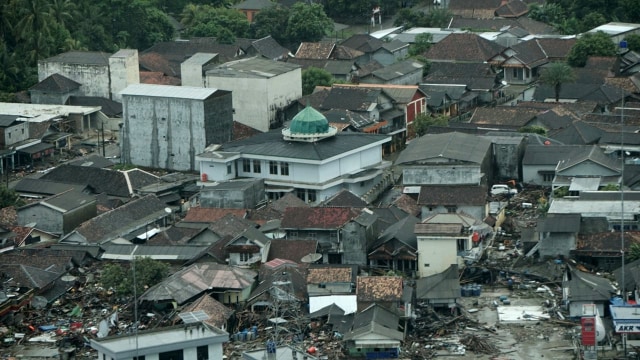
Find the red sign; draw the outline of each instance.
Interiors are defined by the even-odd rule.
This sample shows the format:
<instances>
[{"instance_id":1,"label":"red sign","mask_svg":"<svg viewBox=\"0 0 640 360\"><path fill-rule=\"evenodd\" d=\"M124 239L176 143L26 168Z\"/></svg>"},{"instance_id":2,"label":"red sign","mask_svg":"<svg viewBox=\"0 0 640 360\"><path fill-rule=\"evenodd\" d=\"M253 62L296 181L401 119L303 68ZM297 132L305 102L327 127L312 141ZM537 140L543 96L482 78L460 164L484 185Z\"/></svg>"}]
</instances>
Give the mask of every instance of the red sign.
<instances>
[{"instance_id":1,"label":"red sign","mask_svg":"<svg viewBox=\"0 0 640 360\"><path fill-rule=\"evenodd\" d=\"M582 346L597 346L596 337L596 326L595 321L596 321L594 317L583 317L581 320L582 329L581 333L582 337Z\"/></svg>"}]
</instances>

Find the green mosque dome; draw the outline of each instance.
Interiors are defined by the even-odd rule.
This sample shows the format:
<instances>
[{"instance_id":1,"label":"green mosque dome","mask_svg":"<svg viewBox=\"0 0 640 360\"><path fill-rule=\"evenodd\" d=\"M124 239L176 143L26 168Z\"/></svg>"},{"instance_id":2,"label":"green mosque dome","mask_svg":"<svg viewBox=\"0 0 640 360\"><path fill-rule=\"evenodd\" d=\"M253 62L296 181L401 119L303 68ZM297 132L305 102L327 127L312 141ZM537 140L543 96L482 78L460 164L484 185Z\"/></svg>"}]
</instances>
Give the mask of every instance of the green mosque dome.
<instances>
[{"instance_id":1,"label":"green mosque dome","mask_svg":"<svg viewBox=\"0 0 640 360\"><path fill-rule=\"evenodd\" d=\"M290 124L290 132L294 134L313 134L326 133L329 129L329 123L325 116L318 111L308 105L293 118Z\"/></svg>"}]
</instances>

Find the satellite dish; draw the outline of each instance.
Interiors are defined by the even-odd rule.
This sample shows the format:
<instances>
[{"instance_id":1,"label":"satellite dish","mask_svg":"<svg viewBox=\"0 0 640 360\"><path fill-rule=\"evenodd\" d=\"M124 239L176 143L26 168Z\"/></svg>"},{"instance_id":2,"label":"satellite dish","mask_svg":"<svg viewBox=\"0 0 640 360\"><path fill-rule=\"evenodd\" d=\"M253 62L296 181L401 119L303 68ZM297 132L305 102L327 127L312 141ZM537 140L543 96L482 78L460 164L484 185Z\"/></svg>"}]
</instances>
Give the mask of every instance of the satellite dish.
<instances>
[{"instance_id":1,"label":"satellite dish","mask_svg":"<svg viewBox=\"0 0 640 360\"><path fill-rule=\"evenodd\" d=\"M65 282L72 282L76 280L78 278L72 275L65 275L61 277L61 280Z\"/></svg>"},{"instance_id":2,"label":"satellite dish","mask_svg":"<svg viewBox=\"0 0 640 360\"><path fill-rule=\"evenodd\" d=\"M505 86L509 84L504 80L503 81L502 79L501 84Z\"/></svg>"},{"instance_id":3,"label":"satellite dish","mask_svg":"<svg viewBox=\"0 0 640 360\"><path fill-rule=\"evenodd\" d=\"M172 213L172 209L169 207L165 207L164 210L167 214L171 214Z\"/></svg>"},{"instance_id":4,"label":"satellite dish","mask_svg":"<svg viewBox=\"0 0 640 360\"><path fill-rule=\"evenodd\" d=\"M306 263L313 263L321 259L322 258L322 254L316 253L311 253L302 257L301 262Z\"/></svg>"}]
</instances>

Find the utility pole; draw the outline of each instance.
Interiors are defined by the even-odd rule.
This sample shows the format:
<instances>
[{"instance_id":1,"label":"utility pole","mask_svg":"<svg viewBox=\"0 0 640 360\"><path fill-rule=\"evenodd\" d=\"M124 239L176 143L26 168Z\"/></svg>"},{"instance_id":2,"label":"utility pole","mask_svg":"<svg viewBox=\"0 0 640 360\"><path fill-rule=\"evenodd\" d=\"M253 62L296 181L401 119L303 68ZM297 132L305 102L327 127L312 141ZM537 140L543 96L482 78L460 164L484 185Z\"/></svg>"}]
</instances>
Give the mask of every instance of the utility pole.
<instances>
[{"instance_id":1,"label":"utility pole","mask_svg":"<svg viewBox=\"0 0 640 360\"><path fill-rule=\"evenodd\" d=\"M105 143L104 126L104 122L103 120L101 129L102 135L102 152L103 157L106 157L105 147Z\"/></svg>"}]
</instances>

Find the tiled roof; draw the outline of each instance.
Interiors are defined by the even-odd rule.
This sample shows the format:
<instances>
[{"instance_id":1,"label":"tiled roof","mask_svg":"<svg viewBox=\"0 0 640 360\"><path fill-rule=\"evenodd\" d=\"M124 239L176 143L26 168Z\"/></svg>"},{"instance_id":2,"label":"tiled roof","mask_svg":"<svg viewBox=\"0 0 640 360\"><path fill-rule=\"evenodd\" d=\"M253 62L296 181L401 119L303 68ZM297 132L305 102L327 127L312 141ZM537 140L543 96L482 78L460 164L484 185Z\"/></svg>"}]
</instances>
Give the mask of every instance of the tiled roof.
<instances>
[{"instance_id":1,"label":"tiled roof","mask_svg":"<svg viewBox=\"0 0 640 360\"><path fill-rule=\"evenodd\" d=\"M178 77L165 75L165 73L161 71L140 71L140 83L146 84L165 85L170 85L177 86L181 85L181 79ZM158 54L149 56L160 56ZM169 69L168 65L165 71Z\"/></svg>"},{"instance_id":2,"label":"tiled roof","mask_svg":"<svg viewBox=\"0 0 640 360\"><path fill-rule=\"evenodd\" d=\"M523 16L518 18L494 18L492 14L491 18L485 18L453 17L450 27L453 28L474 29L478 29L494 31L498 31L506 27L519 27L525 30L531 34L554 34L556 33L553 27L544 23L531 19L527 16Z\"/></svg>"},{"instance_id":3,"label":"tiled roof","mask_svg":"<svg viewBox=\"0 0 640 360\"><path fill-rule=\"evenodd\" d=\"M325 229L327 230L338 229L359 215L359 211L355 209L343 207L290 207L285 210L281 225L282 229Z\"/></svg>"},{"instance_id":4,"label":"tiled roof","mask_svg":"<svg viewBox=\"0 0 640 360\"><path fill-rule=\"evenodd\" d=\"M418 202L410 196L405 194L401 194L398 198L393 201L393 206L398 208L411 215L416 216L420 214L421 210L420 206L416 203Z\"/></svg>"},{"instance_id":5,"label":"tiled roof","mask_svg":"<svg viewBox=\"0 0 640 360\"><path fill-rule=\"evenodd\" d=\"M221 218L215 221L209 225L209 228L217 234L223 237L227 236L231 236L233 238L239 235L249 228L256 228L258 225L251 221L237 216L232 213L227 213Z\"/></svg>"},{"instance_id":6,"label":"tiled roof","mask_svg":"<svg viewBox=\"0 0 640 360\"><path fill-rule=\"evenodd\" d=\"M341 45L337 45L334 50L331 58L337 60L355 60L364 55L364 52Z\"/></svg>"},{"instance_id":7,"label":"tiled roof","mask_svg":"<svg viewBox=\"0 0 640 360\"><path fill-rule=\"evenodd\" d=\"M557 173L563 171L576 165L587 161L592 162L608 169L614 172L620 172L621 168L621 162L605 154L603 150L597 145L593 145L588 148L579 148L575 151L569 154L559 162L556 168Z\"/></svg>"},{"instance_id":8,"label":"tiled roof","mask_svg":"<svg viewBox=\"0 0 640 360\"><path fill-rule=\"evenodd\" d=\"M46 59L43 61L48 62L57 62L71 64L96 65L108 66L110 54L103 52L79 51L69 51Z\"/></svg>"},{"instance_id":9,"label":"tiled roof","mask_svg":"<svg viewBox=\"0 0 640 360\"><path fill-rule=\"evenodd\" d=\"M236 121L234 121L233 126L233 140L239 140L251 137L259 133L260 133L260 131L249 126L243 124Z\"/></svg>"},{"instance_id":10,"label":"tiled roof","mask_svg":"<svg viewBox=\"0 0 640 360\"><path fill-rule=\"evenodd\" d=\"M67 105L86 106L101 106L101 112L109 117L118 117L122 115L122 104L118 102L105 98L101 97L75 96L70 96L67 101Z\"/></svg>"},{"instance_id":11,"label":"tiled roof","mask_svg":"<svg viewBox=\"0 0 640 360\"><path fill-rule=\"evenodd\" d=\"M542 50L544 51L548 59L553 60L564 60L568 55L577 40L574 38L567 39L561 38L538 38L537 41Z\"/></svg>"},{"instance_id":12,"label":"tiled roof","mask_svg":"<svg viewBox=\"0 0 640 360\"><path fill-rule=\"evenodd\" d=\"M302 42L298 48L295 54L295 58L306 59L329 59L336 45L334 42Z\"/></svg>"},{"instance_id":13,"label":"tiled roof","mask_svg":"<svg viewBox=\"0 0 640 360\"><path fill-rule=\"evenodd\" d=\"M581 214L569 214L551 213L553 214L548 214L544 217L538 219L536 231L543 233L555 232L568 233L578 233L580 230Z\"/></svg>"},{"instance_id":14,"label":"tiled roof","mask_svg":"<svg viewBox=\"0 0 640 360\"><path fill-rule=\"evenodd\" d=\"M237 4L233 5L232 4L232 8L243 10L261 10L270 7L275 6L275 3L270 0L244 0Z\"/></svg>"},{"instance_id":15,"label":"tiled roof","mask_svg":"<svg viewBox=\"0 0 640 360\"><path fill-rule=\"evenodd\" d=\"M497 107L491 108L477 107L475 110L469 122L474 124L491 125L509 125L519 127L525 126L535 118L539 111L535 109L516 107Z\"/></svg>"},{"instance_id":16,"label":"tiled roof","mask_svg":"<svg viewBox=\"0 0 640 360\"><path fill-rule=\"evenodd\" d=\"M487 198L487 189L485 186L463 185L433 185L431 186L422 186L417 203L421 205L432 205L451 206L455 205L459 206L466 205L481 206L486 204Z\"/></svg>"},{"instance_id":17,"label":"tiled roof","mask_svg":"<svg viewBox=\"0 0 640 360\"><path fill-rule=\"evenodd\" d=\"M85 189L85 186L74 184L69 184L64 182L50 181L32 178L28 178L24 177L14 186L14 190L19 193L28 194L54 195L76 188L79 190Z\"/></svg>"},{"instance_id":18,"label":"tiled roof","mask_svg":"<svg viewBox=\"0 0 640 360\"><path fill-rule=\"evenodd\" d=\"M288 193L271 203L271 207L278 212L283 213L289 207L309 207L309 205L298 197L292 193Z\"/></svg>"},{"instance_id":19,"label":"tiled roof","mask_svg":"<svg viewBox=\"0 0 640 360\"><path fill-rule=\"evenodd\" d=\"M325 266L311 267L308 269L307 280L307 284L336 283L336 282L343 283L349 283L353 282L355 274L352 266L339 266Z\"/></svg>"},{"instance_id":20,"label":"tiled roof","mask_svg":"<svg viewBox=\"0 0 640 360\"><path fill-rule=\"evenodd\" d=\"M44 269L22 264L10 264L4 263L0 265L0 272L12 279L13 284L17 284L21 286L38 289L41 289L46 287L52 283L65 272L60 271Z\"/></svg>"},{"instance_id":21,"label":"tiled roof","mask_svg":"<svg viewBox=\"0 0 640 360\"><path fill-rule=\"evenodd\" d=\"M569 153L573 152L575 147L581 147L586 148L591 146L577 145L539 145L531 144L526 147L522 163L524 165L551 165L556 166L559 161L566 157Z\"/></svg>"},{"instance_id":22,"label":"tiled roof","mask_svg":"<svg viewBox=\"0 0 640 360\"><path fill-rule=\"evenodd\" d=\"M485 139L481 137L472 135L455 132L441 134L428 134L413 140L402 152L396 160L396 165L406 163L418 162L429 159L439 158L450 159L450 161L455 161L479 164L483 162L491 145L491 140Z\"/></svg>"},{"instance_id":23,"label":"tiled roof","mask_svg":"<svg viewBox=\"0 0 640 360\"><path fill-rule=\"evenodd\" d=\"M528 13L529 9L528 10L528 5L524 2L520 0L511 0L502 5L495 10L495 14L500 17L519 17L524 15Z\"/></svg>"},{"instance_id":24,"label":"tiled roof","mask_svg":"<svg viewBox=\"0 0 640 360\"><path fill-rule=\"evenodd\" d=\"M55 73L46 78L30 88L30 90L42 91L43 92L48 92L67 93L71 91L79 88L81 84L62 75Z\"/></svg>"},{"instance_id":25,"label":"tiled roof","mask_svg":"<svg viewBox=\"0 0 640 360\"><path fill-rule=\"evenodd\" d=\"M461 297L461 289L457 264L453 264L443 272L416 280L416 298L421 300L430 299L455 299Z\"/></svg>"},{"instance_id":26,"label":"tiled roof","mask_svg":"<svg viewBox=\"0 0 640 360\"><path fill-rule=\"evenodd\" d=\"M134 189L138 189L144 186L154 184L158 182L158 178L148 173L135 169L130 170L125 172L100 168L92 167L69 165L61 165L43 175L40 179L72 184L87 185L91 186L96 193L105 193L111 196L129 198ZM131 183L132 189L128 188Z\"/></svg>"},{"instance_id":27,"label":"tiled roof","mask_svg":"<svg viewBox=\"0 0 640 360\"><path fill-rule=\"evenodd\" d=\"M339 192L335 194L327 200L323 201L322 206L329 207L351 207L360 208L368 206L367 202L347 189L344 189Z\"/></svg>"},{"instance_id":28,"label":"tiled roof","mask_svg":"<svg viewBox=\"0 0 640 360\"><path fill-rule=\"evenodd\" d=\"M576 121L568 126L568 127L554 132L550 132L548 136L553 139L561 142L567 145L585 145L596 144L604 132L605 131L583 121Z\"/></svg>"},{"instance_id":29,"label":"tiled roof","mask_svg":"<svg viewBox=\"0 0 640 360\"><path fill-rule=\"evenodd\" d=\"M501 4L502 0L450 0L448 8L455 15L467 18L493 18L495 15L495 11Z\"/></svg>"},{"instance_id":30,"label":"tiled roof","mask_svg":"<svg viewBox=\"0 0 640 360\"><path fill-rule=\"evenodd\" d=\"M468 77L485 77L489 76L495 79L495 74L491 67L491 65L487 63L465 63L443 62L435 62L431 64L425 83L431 77L449 77L453 78Z\"/></svg>"},{"instance_id":31,"label":"tiled roof","mask_svg":"<svg viewBox=\"0 0 640 360\"><path fill-rule=\"evenodd\" d=\"M252 286L258 273L252 270L213 263L196 263L181 270L173 274L168 278L146 291L140 298L141 300L154 301L158 301L175 300L179 305L205 292L213 290L221 291L228 290L241 291Z\"/></svg>"},{"instance_id":32,"label":"tiled roof","mask_svg":"<svg viewBox=\"0 0 640 360\"><path fill-rule=\"evenodd\" d=\"M451 61L484 62L488 60L495 55L501 53L504 49L504 47L494 42L485 39L474 33L452 33L441 41L430 47L424 55L428 60L435 61Z\"/></svg>"},{"instance_id":33,"label":"tiled roof","mask_svg":"<svg viewBox=\"0 0 640 360\"><path fill-rule=\"evenodd\" d=\"M247 213L246 209L215 208L196 207L191 207L182 221L189 222L199 222L210 223L215 222L219 220L228 214L232 214L239 218L245 218Z\"/></svg>"},{"instance_id":34,"label":"tiled roof","mask_svg":"<svg viewBox=\"0 0 640 360\"><path fill-rule=\"evenodd\" d=\"M78 166L105 168L113 167L115 165L113 161L102 156L97 154L92 154L84 156L75 158L67 163L67 164Z\"/></svg>"},{"instance_id":35,"label":"tiled roof","mask_svg":"<svg viewBox=\"0 0 640 360\"><path fill-rule=\"evenodd\" d=\"M387 302L398 301L402 298L403 288L403 281L402 277L394 276L358 276L357 279L356 291L358 302Z\"/></svg>"},{"instance_id":36,"label":"tiled roof","mask_svg":"<svg viewBox=\"0 0 640 360\"><path fill-rule=\"evenodd\" d=\"M215 38L191 38L193 39L178 41L169 41L157 43L150 48L139 54L139 62L142 70L161 72L166 75L181 78L181 64L188 58L197 53L211 53L218 54L221 62L225 62L234 59L238 56L240 49L237 45L220 44L216 42Z\"/></svg>"},{"instance_id":37,"label":"tiled roof","mask_svg":"<svg viewBox=\"0 0 640 360\"><path fill-rule=\"evenodd\" d=\"M333 109L344 109L354 111L368 111L371 105L377 102L381 90L377 89L349 87L333 86L322 104L322 109L326 110Z\"/></svg>"},{"instance_id":38,"label":"tiled roof","mask_svg":"<svg viewBox=\"0 0 640 360\"><path fill-rule=\"evenodd\" d=\"M342 42L340 45L366 53L374 52L381 48L383 44L384 44L382 40L376 38L368 34L355 34L350 37Z\"/></svg>"},{"instance_id":39,"label":"tiled roof","mask_svg":"<svg viewBox=\"0 0 640 360\"><path fill-rule=\"evenodd\" d=\"M567 280L563 281L563 288L568 288L571 297L571 301L579 302L586 301L590 302L599 301L608 301L618 291L611 283L609 280L601 276L581 271L572 267L568 267L566 271L570 273Z\"/></svg>"},{"instance_id":40,"label":"tiled roof","mask_svg":"<svg viewBox=\"0 0 640 360\"><path fill-rule=\"evenodd\" d=\"M279 59L284 57L289 54L289 50L282 46L274 39L270 35L263 38L254 41L250 44L259 54L269 59Z\"/></svg>"},{"instance_id":41,"label":"tiled roof","mask_svg":"<svg viewBox=\"0 0 640 360\"><path fill-rule=\"evenodd\" d=\"M75 231L84 237L88 243L96 243L100 244L106 241L112 240L122 235L122 231L127 231L128 227L143 226L147 223L157 218L159 214L165 213L166 204L158 199L155 195L148 195L144 197L134 200L111 211L104 213L81 224Z\"/></svg>"},{"instance_id":42,"label":"tiled roof","mask_svg":"<svg viewBox=\"0 0 640 360\"><path fill-rule=\"evenodd\" d=\"M398 78L405 76L408 74L419 72L421 73L424 66L421 62L412 60L403 60L384 67L380 69L373 71L372 75L384 81L391 81Z\"/></svg>"},{"instance_id":43,"label":"tiled roof","mask_svg":"<svg viewBox=\"0 0 640 360\"><path fill-rule=\"evenodd\" d=\"M311 254L316 253L317 249L317 240L293 240L273 239L271 243L269 251L268 260L276 259L276 258L293 261L297 263L301 263L301 259L305 256Z\"/></svg>"},{"instance_id":44,"label":"tiled roof","mask_svg":"<svg viewBox=\"0 0 640 360\"><path fill-rule=\"evenodd\" d=\"M234 311L213 298L209 295L205 294L188 305L183 308L180 314L188 313L189 312L203 311L209 316L206 320L202 321L217 328L225 328L230 317L233 315Z\"/></svg>"}]
</instances>

